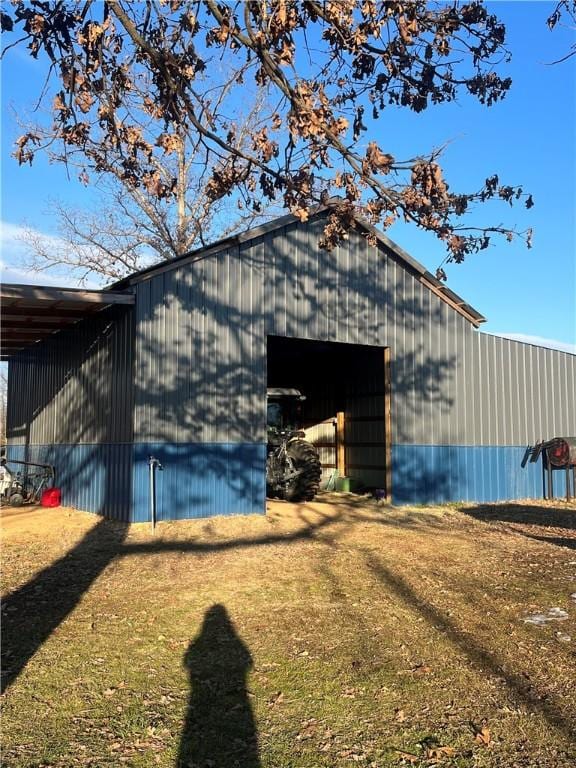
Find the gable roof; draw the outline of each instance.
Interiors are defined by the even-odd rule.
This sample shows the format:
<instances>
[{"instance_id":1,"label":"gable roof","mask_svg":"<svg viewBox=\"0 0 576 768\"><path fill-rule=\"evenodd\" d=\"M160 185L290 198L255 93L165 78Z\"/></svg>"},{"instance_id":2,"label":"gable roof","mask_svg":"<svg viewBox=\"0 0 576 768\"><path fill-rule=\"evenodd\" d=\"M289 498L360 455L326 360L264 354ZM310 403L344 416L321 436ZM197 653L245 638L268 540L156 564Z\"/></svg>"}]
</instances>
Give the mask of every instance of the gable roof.
<instances>
[{"instance_id":1,"label":"gable roof","mask_svg":"<svg viewBox=\"0 0 576 768\"><path fill-rule=\"evenodd\" d=\"M420 263L378 229L359 217L354 217L354 227L360 234L373 236L385 249L388 255L401 265L421 283L476 327L486 321L485 317L439 280ZM108 290L118 291L163 273L211 256L225 248L246 243L292 224L299 224L300 220L292 215L286 215L235 235L224 238L208 246L201 247L171 260L156 264L134 273L111 285ZM327 214L330 209L329 204L318 208L310 218L318 218Z\"/></svg>"}]
</instances>

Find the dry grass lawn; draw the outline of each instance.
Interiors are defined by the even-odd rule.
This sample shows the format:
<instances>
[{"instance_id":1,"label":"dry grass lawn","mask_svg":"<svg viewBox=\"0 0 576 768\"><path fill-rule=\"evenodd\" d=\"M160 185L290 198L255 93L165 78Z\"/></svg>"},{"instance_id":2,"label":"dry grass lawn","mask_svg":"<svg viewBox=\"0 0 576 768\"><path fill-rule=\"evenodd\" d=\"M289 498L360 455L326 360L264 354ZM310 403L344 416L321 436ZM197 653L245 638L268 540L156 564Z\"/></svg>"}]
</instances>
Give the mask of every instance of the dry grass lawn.
<instances>
[{"instance_id":1,"label":"dry grass lawn","mask_svg":"<svg viewBox=\"0 0 576 768\"><path fill-rule=\"evenodd\" d=\"M272 768L416 765L564 768L576 765L576 506L561 502L430 508L391 508L349 495L333 495L327 502L302 505L270 504L268 515L159 524L154 534L147 525L124 526L71 510L3 510L3 644L4 662L3 765L12 768L51 766L186 766L190 768ZM524 621L538 612L541 624Z\"/></svg>"}]
</instances>

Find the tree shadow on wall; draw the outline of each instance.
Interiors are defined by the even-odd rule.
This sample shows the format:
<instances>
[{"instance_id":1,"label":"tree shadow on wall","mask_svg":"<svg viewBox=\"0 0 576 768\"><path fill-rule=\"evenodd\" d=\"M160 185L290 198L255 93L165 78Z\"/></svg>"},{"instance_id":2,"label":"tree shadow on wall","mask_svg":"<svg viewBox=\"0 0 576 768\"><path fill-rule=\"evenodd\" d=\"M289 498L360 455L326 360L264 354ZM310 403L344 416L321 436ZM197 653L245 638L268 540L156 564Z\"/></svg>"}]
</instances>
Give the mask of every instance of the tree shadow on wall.
<instances>
[{"instance_id":1,"label":"tree shadow on wall","mask_svg":"<svg viewBox=\"0 0 576 768\"><path fill-rule=\"evenodd\" d=\"M190 696L176 766L180 768L191 766L210 766L214 768L259 768L260 764L256 724L248 696L247 677L252 664L251 654L239 636L224 606L215 604L207 611L200 633L191 643L184 657L184 664L189 674Z\"/></svg>"}]
</instances>

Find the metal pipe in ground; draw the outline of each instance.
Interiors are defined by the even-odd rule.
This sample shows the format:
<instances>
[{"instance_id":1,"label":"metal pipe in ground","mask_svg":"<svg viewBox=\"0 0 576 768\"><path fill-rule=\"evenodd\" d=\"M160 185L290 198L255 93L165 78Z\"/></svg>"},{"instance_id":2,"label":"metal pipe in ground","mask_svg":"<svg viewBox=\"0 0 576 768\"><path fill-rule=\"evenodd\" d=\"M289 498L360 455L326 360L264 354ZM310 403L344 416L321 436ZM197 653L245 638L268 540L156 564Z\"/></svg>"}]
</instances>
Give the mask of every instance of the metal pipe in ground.
<instances>
[{"instance_id":1,"label":"metal pipe in ground","mask_svg":"<svg viewBox=\"0 0 576 768\"><path fill-rule=\"evenodd\" d=\"M163 466L158 459L151 455L148 460L149 468L149 492L150 514L150 518L153 530L155 529L156 521L156 512L157 508L156 503L156 469L163 470Z\"/></svg>"}]
</instances>

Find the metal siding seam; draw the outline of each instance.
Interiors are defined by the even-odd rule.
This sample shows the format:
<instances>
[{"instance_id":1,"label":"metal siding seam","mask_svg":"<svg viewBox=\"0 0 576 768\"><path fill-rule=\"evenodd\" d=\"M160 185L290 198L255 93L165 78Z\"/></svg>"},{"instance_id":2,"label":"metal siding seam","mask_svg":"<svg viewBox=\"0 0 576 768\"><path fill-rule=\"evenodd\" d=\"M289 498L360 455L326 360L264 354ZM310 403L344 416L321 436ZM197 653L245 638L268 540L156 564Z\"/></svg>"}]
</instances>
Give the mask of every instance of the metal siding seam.
<instances>
[{"instance_id":1,"label":"metal siding seam","mask_svg":"<svg viewBox=\"0 0 576 768\"><path fill-rule=\"evenodd\" d=\"M240 304L240 292L238 266L230 258L230 251L228 250L225 255L223 264L218 264L216 268L224 270L224 291L225 301L221 309L221 314L215 328L215 335L224 337L226 341L225 367L228 371L229 377L238 357L237 344L233 334L232 314ZM216 417L215 421L218 426L212 437L212 442L219 442L228 443L231 439L230 435L232 430L231 415L229 411L224 411L224 394L220 380L216 383L217 370L215 368L212 374L212 391L214 395L214 413ZM233 402L238 396L237 388L235 392L231 390L228 402ZM225 416L225 420L220 421L218 416Z\"/></svg>"},{"instance_id":2,"label":"metal siding seam","mask_svg":"<svg viewBox=\"0 0 576 768\"><path fill-rule=\"evenodd\" d=\"M449 398L447 420L448 418L448 436L446 442L450 445L456 444L458 440L458 408L457 373L459 362L460 351L458 345L458 332L457 323L460 316L448 307L447 308L446 315L447 319L446 328L446 346L445 353L446 375Z\"/></svg>"},{"instance_id":3,"label":"metal siding seam","mask_svg":"<svg viewBox=\"0 0 576 768\"><path fill-rule=\"evenodd\" d=\"M406 439L405 430L405 398L398 387L404 372L404 348L400 330L400 324L398 318L399 309L398 300L401 290L401 284L400 269L397 263L394 261L394 280L392 304L392 319L394 339L393 360L392 370L393 378L392 387L393 409L393 440L399 441Z\"/></svg>"},{"instance_id":4,"label":"metal siding seam","mask_svg":"<svg viewBox=\"0 0 576 768\"><path fill-rule=\"evenodd\" d=\"M482 355L484 375L485 395L486 393L483 426L483 445L495 445L493 429L493 406L495 385L494 382L494 373L492 363L492 357L490 353L493 346L493 337L489 336L483 336Z\"/></svg>"},{"instance_id":5,"label":"metal siding seam","mask_svg":"<svg viewBox=\"0 0 576 768\"><path fill-rule=\"evenodd\" d=\"M564 434L564 424L562 419L563 403L560 385L560 352L553 352L554 366L554 375L553 379L555 391L555 399L556 407L553 412L555 420L554 430L555 436Z\"/></svg>"},{"instance_id":6,"label":"metal siding seam","mask_svg":"<svg viewBox=\"0 0 576 768\"><path fill-rule=\"evenodd\" d=\"M556 383L557 378L556 361L556 357L552 350L548 350L549 360L549 368L550 372L549 377L549 385L551 394L550 405L550 422L551 426L550 431L550 438L556 435L557 429L557 415L559 408L558 393Z\"/></svg>"},{"instance_id":7,"label":"metal siding seam","mask_svg":"<svg viewBox=\"0 0 576 768\"><path fill-rule=\"evenodd\" d=\"M359 259L357 244L354 238L350 237L346 242L349 257L350 271L349 296L351 300L351 311L348 318L348 342L354 344L358 343L360 307L359 294L360 296L360 279L358 263Z\"/></svg>"},{"instance_id":8,"label":"metal siding seam","mask_svg":"<svg viewBox=\"0 0 576 768\"><path fill-rule=\"evenodd\" d=\"M524 349L523 345L517 345L517 357L516 355L517 367L516 394L517 411L516 415L517 431L515 440L515 444L521 444L525 438L525 393L524 380L525 372Z\"/></svg>"},{"instance_id":9,"label":"metal siding seam","mask_svg":"<svg viewBox=\"0 0 576 768\"><path fill-rule=\"evenodd\" d=\"M534 350L535 398L535 410L534 441L537 442L544 439L543 420L542 414L543 408L542 384L541 369L542 360L541 349L537 347Z\"/></svg>"},{"instance_id":10,"label":"metal siding seam","mask_svg":"<svg viewBox=\"0 0 576 768\"><path fill-rule=\"evenodd\" d=\"M467 366L468 362L467 357L468 352L466 335L467 329L464 318L461 317L459 334L460 342L460 363L458 371L459 413L459 426L458 443L465 444L468 442L468 413L467 390L466 384L467 382Z\"/></svg>"},{"instance_id":11,"label":"metal siding seam","mask_svg":"<svg viewBox=\"0 0 576 768\"><path fill-rule=\"evenodd\" d=\"M517 352L516 345L511 343L509 349L510 390L510 433L509 440L510 444L516 444L519 439L518 431L517 427L518 423L517 409L518 393L518 386L517 381L518 377L517 370L518 366L517 359Z\"/></svg>"},{"instance_id":12,"label":"metal siding seam","mask_svg":"<svg viewBox=\"0 0 576 768\"><path fill-rule=\"evenodd\" d=\"M354 310L353 322L351 326L351 339L353 344L366 344L363 321L364 317L364 307L363 296L364 292L363 271L362 259L364 254L358 234L353 230L349 240L353 264L354 288L353 292L355 309Z\"/></svg>"},{"instance_id":13,"label":"metal siding seam","mask_svg":"<svg viewBox=\"0 0 576 768\"><path fill-rule=\"evenodd\" d=\"M576 356L566 355L566 391L567 395L566 402L566 407L568 411L568 415L572 420L572 424L573 434L576 434L576 410L573 406L573 403L576 402L576 382L574 379L574 372L576 369Z\"/></svg>"},{"instance_id":14,"label":"metal siding seam","mask_svg":"<svg viewBox=\"0 0 576 768\"><path fill-rule=\"evenodd\" d=\"M352 260L349 241L345 241L337 246L339 258L343 256L344 266L343 272L344 278L341 284L341 292L338 298L341 303L341 311L339 315L339 319L338 340L341 339L346 343L350 343L350 330L351 320L354 310L354 300L353 287L351 278Z\"/></svg>"},{"instance_id":15,"label":"metal siding seam","mask_svg":"<svg viewBox=\"0 0 576 768\"><path fill-rule=\"evenodd\" d=\"M476 332L473 336L473 348L474 374L472 378L473 382L473 394L472 409L474 424L474 430L472 438L472 444L477 446L482 444L482 428L481 424L482 420L482 383L481 381L482 373L480 349L481 339L481 335Z\"/></svg>"},{"instance_id":16,"label":"metal siding seam","mask_svg":"<svg viewBox=\"0 0 576 768\"><path fill-rule=\"evenodd\" d=\"M568 424L567 401L566 380L566 371L567 369L565 357L567 356L562 353L558 352L557 355L559 371L558 383L561 406L559 409L559 418L560 424L564 425L564 430Z\"/></svg>"},{"instance_id":17,"label":"metal siding seam","mask_svg":"<svg viewBox=\"0 0 576 768\"><path fill-rule=\"evenodd\" d=\"M522 361L521 390L521 423L523 430L519 444L527 443L529 439L528 434L528 411L530 406L529 397L529 366L528 357L530 348L526 345L522 345L522 353L521 357Z\"/></svg>"},{"instance_id":18,"label":"metal siding seam","mask_svg":"<svg viewBox=\"0 0 576 768\"><path fill-rule=\"evenodd\" d=\"M502 389L501 408L502 429L501 431L502 441L505 443L511 443L511 401L512 403L511 390L510 359L510 342L503 338L501 346L501 352L502 356L501 365L501 385Z\"/></svg>"},{"instance_id":19,"label":"metal siding seam","mask_svg":"<svg viewBox=\"0 0 576 768\"><path fill-rule=\"evenodd\" d=\"M425 329L423 329L423 342L427 355L434 355L434 342L435 332L434 311L435 297L428 293L428 315L426 320L427 324ZM434 402L433 398L430 398L426 404L426 420L428 424L428 438L422 441L424 444L429 442L434 443L438 441L439 436L437 427L438 423L437 405Z\"/></svg>"},{"instance_id":20,"label":"metal siding seam","mask_svg":"<svg viewBox=\"0 0 576 768\"><path fill-rule=\"evenodd\" d=\"M307 270L309 266L306 252L305 233L306 223L305 225L296 228L294 232L294 256L296 263L296 268L294 284L294 303L293 314L294 318L293 335L297 337L308 338L313 335L309 320L310 316L307 311L307 299L309 287Z\"/></svg>"},{"instance_id":21,"label":"metal siding seam","mask_svg":"<svg viewBox=\"0 0 576 768\"><path fill-rule=\"evenodd\" d=\"M462 351L460 375L460 385L461 389L460 404L461 413L460 424L460 433L458 442L465 445L469 443L469 411L468 388L467 384L469 377L468 373L469 359L469 337L470 331L467 321L462 317L460 321L461 329L461 337Z\"/></svg>"},{"instance_id":22,"label":"metal siding seam","mask_svg":"<svg viewBox=\"0 0 576 768\"><path fill-rule=\"evenodd\" d=\"M527 427L526 440L527 444L534 444L536 440L536 414L538 407L537 395L535 383L535 376L536 366L535 364L536 350L534 346L527 347L528 359L527 368Z\"/></svg>"},{"instance_id":23,"label":"metal siding seam","mask_svg":"<svg viewBox=\"0 0 576 768\"><path fill-rule=\"evenodd\" d=\"M493 409L494 421L493 444L498 445L502 445L502 415L503 407L502 384L501 351L502 343L501 339L494 337L492 364L493 370L492 375L494 383L494 405Z\"/></svg>"},{"instance_id":24,"label":"metal siding seam","mask_svg":"<svg viewBox=\"0 0 576 768\"><path fill-rule=\"evenodd\" d=\"M567 392L567 366L568 362L566 353L558 353L558 362L560 370L559 382L559 386L562 402L562 406L560 416L562 425L568 425L569 421L569 416L567 402L568 393Z\"/></svg>"},{"instance_id":25,"label":"metal siding seam","mask_svg":"<svg viewBox=\"0 0 576 768\"><path fill-rule=\"evenodd\" d=\"M281 326L284 330L281 335L290 336L290 320L289 311L291 288L290 290L292 276L288 267L293 265L290 256L286 253L288 244L294 227L287 227L284 231L285 235L279 242L281 257L282 291L281 289L282 305L282 313Z\"/></svg>"},{"instance_id":26,"label":"metal siding seam","mask_svg":"<svg viewBox=\"0 0 576 768\"><path fill-rule=\"evenodd\" d=\"M537 357L538 361L539 395L539 424L540 428L538 437L541 439L546 439L547 429L547 409L548 407L546 399L547 395L546 370L546 362L543 348L539 348Z\"/></svg>"},{"instance_id":27,"label":"metal siding seam","mask_svg":"<svg viewBox=\"0 0 576 768\"><path fill-rule=\"evenodd\" d=\"M273 313L274 292L273 288L274 282L274 266L273 253L270 248L267 254L265 245L267 239L263 238L260 245L261 251L263 255L262 266L262 280L267 289L263 293L264 334L269 335L273 326Z\"/></svg>"}]
</instances>

